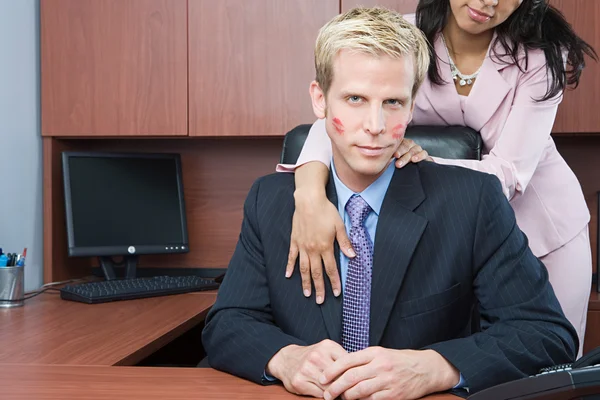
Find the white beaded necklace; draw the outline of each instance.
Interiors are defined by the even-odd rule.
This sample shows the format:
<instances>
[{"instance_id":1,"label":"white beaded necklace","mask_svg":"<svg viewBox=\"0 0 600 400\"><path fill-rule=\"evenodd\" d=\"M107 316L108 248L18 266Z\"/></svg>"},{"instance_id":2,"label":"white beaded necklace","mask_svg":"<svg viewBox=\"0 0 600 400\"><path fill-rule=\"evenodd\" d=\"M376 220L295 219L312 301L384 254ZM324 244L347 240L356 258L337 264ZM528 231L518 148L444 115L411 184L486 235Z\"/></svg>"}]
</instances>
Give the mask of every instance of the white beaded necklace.
<instances>
[{"instance_id":1,"label":"white beaded necklace","mask_svg":"<svg viewBox=\"0 0 600 400\"><path fill-rule=\"evenodd\" d=\"M481 67L474 73L469 75L462 74L457 67L451 56L450 56L448 48L443 34L441 34L442 40L447 53L448 59L449 59L452 76L454 81L458 81L460 86L471 85L478 75Z\"/></svg>"}]
</instances>

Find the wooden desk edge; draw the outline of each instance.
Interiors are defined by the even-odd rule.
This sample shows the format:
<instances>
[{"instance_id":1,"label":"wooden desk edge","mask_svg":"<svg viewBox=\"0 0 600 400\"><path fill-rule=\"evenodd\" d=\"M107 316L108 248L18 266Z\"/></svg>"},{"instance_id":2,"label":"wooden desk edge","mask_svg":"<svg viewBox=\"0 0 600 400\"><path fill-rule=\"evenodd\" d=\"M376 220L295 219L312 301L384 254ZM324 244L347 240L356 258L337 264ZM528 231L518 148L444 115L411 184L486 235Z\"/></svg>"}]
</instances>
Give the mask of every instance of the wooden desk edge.
<instances>
[{"instance_id":1,"label":"wooden desk edge","mask_svg":"<svg viewBox=\"0 0 600 400\"><path fill-rule=\"evenodd\" d=\"M115 366L133 366L171 342L203 321L208 313L212 305L211 306L176 327L176 328L148 343L144 346L113 364Z\"/></svg>"},{"instance_id":2,"label":"wooden desk edge","mask_svg":"<svg viewBox=\"0 0 600 400\"><path fill-rule=\"evenodd\" d=\"M202 392L202 398L211 399L231 398L229 395L242 394L247 398L259 398L267 400L294 399L307 398L290 394L280 385L263 386L213 369L201 368L132 367L47 364L13 364L0 364L0 383L5 394L18 396L19 399L55 399L57 394L61 394L66 399L79 399L84 393L92 399L127 399L141 395L147 398L158 398L166 392L171 393L174 399L187 399L196 398ZM450 393L426 395L422 400L455 400L460 398ZM107 387L107 382L111 382L113 387Z\"/></svg>"}]
</instances>

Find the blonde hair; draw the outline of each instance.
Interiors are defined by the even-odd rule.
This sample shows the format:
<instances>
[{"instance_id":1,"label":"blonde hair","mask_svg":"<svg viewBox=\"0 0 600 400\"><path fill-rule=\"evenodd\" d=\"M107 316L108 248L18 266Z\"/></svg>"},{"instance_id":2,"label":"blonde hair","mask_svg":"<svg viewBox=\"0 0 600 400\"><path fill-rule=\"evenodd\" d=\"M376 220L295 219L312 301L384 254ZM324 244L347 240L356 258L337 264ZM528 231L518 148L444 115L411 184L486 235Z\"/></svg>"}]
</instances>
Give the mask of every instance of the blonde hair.
<instances>
[{"instance_id":1,"label":"blonde hair","mask_svg":"<svg viewBox=\"0 0 600 400\"><path fill-rule=\"evenodd\" d=\"M376 56L387 55L396 59L408 55L413 55L415 66L415 79L412 92L413 99L425 78L430 62L430 54L427 40L423 33L415 26L404 19L401 14L382 7L367 8L363 7L357 7L335 17L320 29L315 46L315 58L316 80L323 92L327 94L333 79L333 62L339 51L346 49Z\"/></svg>"}]
</instances>

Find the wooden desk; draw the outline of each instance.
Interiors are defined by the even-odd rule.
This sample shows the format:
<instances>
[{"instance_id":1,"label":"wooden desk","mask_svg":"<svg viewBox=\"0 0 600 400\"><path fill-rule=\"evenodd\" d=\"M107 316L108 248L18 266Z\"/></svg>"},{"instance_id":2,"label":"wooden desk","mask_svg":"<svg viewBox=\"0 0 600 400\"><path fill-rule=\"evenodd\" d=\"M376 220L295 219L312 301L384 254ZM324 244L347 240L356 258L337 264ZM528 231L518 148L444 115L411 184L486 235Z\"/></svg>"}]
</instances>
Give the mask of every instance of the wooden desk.
<instances>
[{"instance_id":1,"label":"wooden desk","mask_svg":"<svg viewBox=\"0 0 600 400\"><path fill-rule=\"evenodd\" d=\"M69 301L61 300L58 293L44 293L27 301L24 307L0 310L0 363L92 365L134 365L188 330L202 322L216 298L216 291L211 291L91 305Z\"/></svg>"},{"instance_id":2,"label":"wooden desk","mask_svg":"<svg viewBox=\"0 0 600 400\"><path fill-rule=\"evenodd\" d=\"M211 369L126 367L41 365L18 365L2 364L0 368L0 391L2 398L14 400L81 400L130 400L134 399L159 400L235 399L240 400L253 399L272 400L307 399L289 394L281 385L261 386ZM447 394L427 396L426 400L456 400L460 398Z\"/></svg>"}]
</instances>

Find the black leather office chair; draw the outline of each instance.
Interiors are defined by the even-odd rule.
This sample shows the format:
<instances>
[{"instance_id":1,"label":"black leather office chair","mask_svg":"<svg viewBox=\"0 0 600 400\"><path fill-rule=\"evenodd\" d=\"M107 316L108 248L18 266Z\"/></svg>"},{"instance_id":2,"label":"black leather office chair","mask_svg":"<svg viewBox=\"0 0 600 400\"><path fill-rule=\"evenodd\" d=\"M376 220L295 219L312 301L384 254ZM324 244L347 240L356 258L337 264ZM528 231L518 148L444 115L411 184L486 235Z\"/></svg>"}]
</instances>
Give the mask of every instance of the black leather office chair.
<instances>
[{"instance_id":1,"label":"black leather office chair","mask_svg":"<svg viewBox=\"0 0 600 400\"><path fill-rule=\"evenodd\" d=\"M406 132L406 136L416 142L432 156L450 159L466 159L481 160L482 140L479 133L470 128L461 126L409 126ZM296 127L290 131L285 135L280 162L286 164L294 164L299 156L311 126L307 123Z\"/></svg>"}]
</instances>

